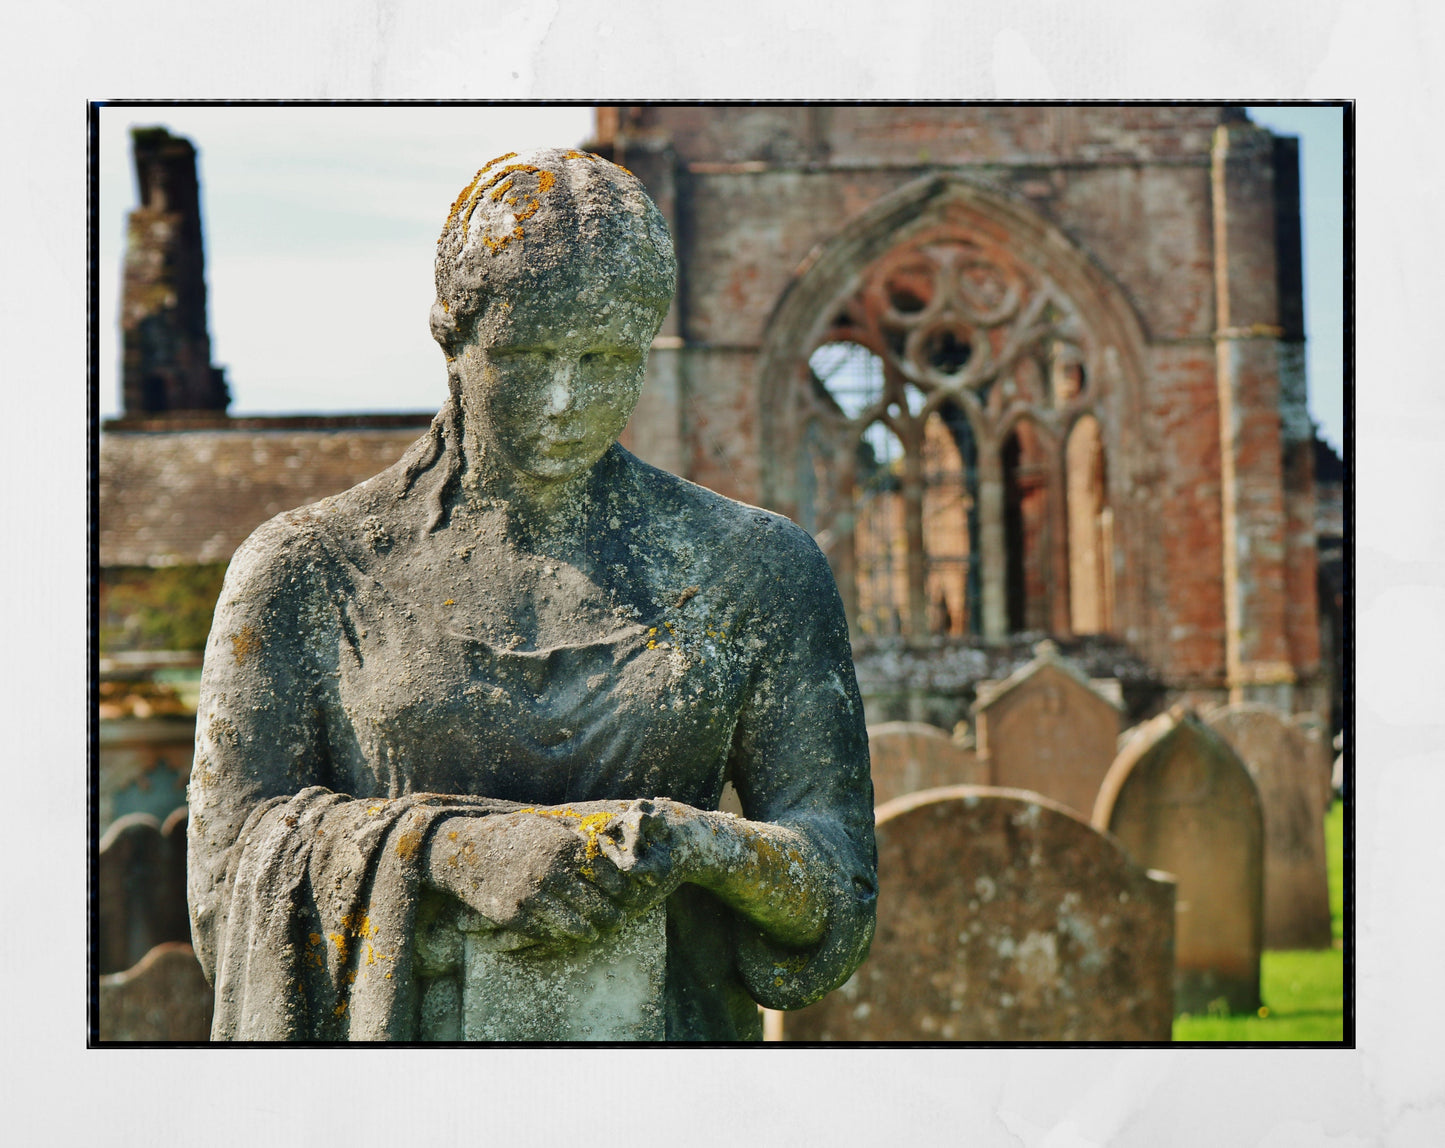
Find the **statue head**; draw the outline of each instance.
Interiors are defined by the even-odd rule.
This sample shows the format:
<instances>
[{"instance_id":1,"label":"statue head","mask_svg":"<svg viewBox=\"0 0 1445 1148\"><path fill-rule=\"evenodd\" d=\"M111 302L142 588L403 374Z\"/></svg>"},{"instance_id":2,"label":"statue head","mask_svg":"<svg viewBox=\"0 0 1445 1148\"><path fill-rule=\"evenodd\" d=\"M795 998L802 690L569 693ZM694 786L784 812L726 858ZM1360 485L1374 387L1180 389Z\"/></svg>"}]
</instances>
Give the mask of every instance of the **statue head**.
<instances>
[{"instance_id":1,"label":"statue head","mask_svg":"<svg viewBox=\"0 0 1445 1148\"><path fill-rule=\"evenodd\" d=\"M447 355L454 396L467 420L479 429L485 449L497 449L514 468L540 479L563 478L590 468L622 431L640 393L647 351L665 315L675 287L676 263L665 223L640 182L627 171L596 156L574 150L548 149L500 157L484 166L454 202L438 243L436 262L437 301L431 313L432 333Z\"/></svg>"}]
</instances>

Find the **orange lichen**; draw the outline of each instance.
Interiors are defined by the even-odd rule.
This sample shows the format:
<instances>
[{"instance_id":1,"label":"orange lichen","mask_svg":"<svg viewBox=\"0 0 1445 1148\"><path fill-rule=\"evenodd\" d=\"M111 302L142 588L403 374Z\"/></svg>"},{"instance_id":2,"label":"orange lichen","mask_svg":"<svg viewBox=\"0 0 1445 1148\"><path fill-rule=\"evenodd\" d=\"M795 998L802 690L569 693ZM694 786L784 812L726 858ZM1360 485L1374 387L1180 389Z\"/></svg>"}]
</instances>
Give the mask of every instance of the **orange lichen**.
<instances>
[{"instance_id":1,"label":"orange lichen","mask_svg":"<svg viewBox=\"0 0 1445 1148\"><path fill-rule=\"evenodd\" d=\"M251 625L245 624L231 639L235 659L238 665L244 664L247 658L261 650L262 644L260 636Z\"/></svg>"},{"instance_id":2,"label":"orange lichen","mask_svg":"<svg viewBox=\"0 0 1445 1148\"><path fill-rule=\"evenodd\" d=\"M532 164L511 164L494 173L484 181L479 182L485 169L478 173L478 180L467 188L465 194L466 209L461 221L463 233L469 228L471 216L477 204L490 192L494 202L514 186L514 181L508 177L517 172L534 173L537 178L536 191L527 195L528 204L514 215L514 228L498 238L482 235L481 241L492 251L499 250L512 240L523 238L522 223L533 216L541 205L541 197L549 192L555 184L555 175ZM448 219L448 228L461 205L459 201ZM508 204L516 205L517 199L507 199Z\"/></svg>"},{"instance_id":3,"label":"orange lichen","mask_svg":"<svg viewBox=\"0 0 1445 1148\"><path fill-rule=\"evenodd\" d=\"M395 848L396 855L404 860L412 858L420 848L424 837L419 831L408 831L401 834L398 838Z\"/></svg>"},{"instance_id":4,"label":"orange lichen","mask_svg":"<svg viewBox=\"0 0 1445 1148\"><path fill-rule=\"evenodd\" d=\"M444 238L457 213L470 199L474 190L485 172L494 165L508 159L515 157L516 152L510 152L489 161L481 167L471 181L462 191L454 202L450 210L439 241Z\"/></svg>"}]
</instances>

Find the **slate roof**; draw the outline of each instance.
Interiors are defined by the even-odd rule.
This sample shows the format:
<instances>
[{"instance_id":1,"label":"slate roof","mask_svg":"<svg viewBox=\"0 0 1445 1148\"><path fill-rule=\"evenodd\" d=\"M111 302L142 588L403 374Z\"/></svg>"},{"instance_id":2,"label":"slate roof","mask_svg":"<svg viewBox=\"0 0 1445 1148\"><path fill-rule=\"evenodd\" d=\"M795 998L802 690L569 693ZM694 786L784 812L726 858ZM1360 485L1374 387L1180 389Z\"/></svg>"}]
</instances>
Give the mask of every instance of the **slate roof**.
<instances>
[{"instance_id":1,"label":"slate roof","mask_svg":"<svg viewBox=\"0 0 1445 1148\"><path fill-rule=\"evenodd\" d=\"M220 563L228 561L234 550L258 525L279 513L340 492L389 467L425 430L425 420L407 416L401 426L320 428L314 425L286 430L282 419L264 428L192 429L163 432L103 431L100 438L98 537L101 567Z\"/></svg>"}]
</instances>

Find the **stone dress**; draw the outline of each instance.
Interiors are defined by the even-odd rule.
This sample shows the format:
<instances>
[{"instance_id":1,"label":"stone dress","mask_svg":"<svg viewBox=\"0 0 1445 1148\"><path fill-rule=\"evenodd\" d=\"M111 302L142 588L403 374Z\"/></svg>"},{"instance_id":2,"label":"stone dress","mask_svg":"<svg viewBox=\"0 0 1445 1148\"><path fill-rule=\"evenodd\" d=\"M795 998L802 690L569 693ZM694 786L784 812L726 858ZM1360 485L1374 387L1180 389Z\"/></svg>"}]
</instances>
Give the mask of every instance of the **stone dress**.
<instances>
[{"instance_id":1,"label":"stone dress","mask_svg":"<svg viewBox=\"0 0 1445 1148\"><path fill-rule=\"evenodd\" d=\"M844 981L865 955L873 931L876 866L866 735L841 605L826 561L808 535L783 518L721 497L646 465L615 445L590 472L588 521L605 525L585 541L588 570L547 570L584 583L608 612L590 638L536 649L485 639L468 620L463 589L487 593L487 571L506 558L468 536L465 500L454 496L439 526L430 530L426 486L439 487L440 459L411 484L425 437L396 466L337 497L281 515L260 527L232 558L207 646L190 794L189 891L196 953L216 990L214 1040L410 1040L418 1038L419 988L414 949L427 839L439 819L593 800L661 797L716 810L725 780L733 780L748 819L785 825L806 837L829 911L825 936L806 950L781 946L703 889L684 884L667 899L665 1015L667 1039L752 1040L762 1035L755 1001L774 1008L800 1008Z\"/></svg>"}]
</instances>

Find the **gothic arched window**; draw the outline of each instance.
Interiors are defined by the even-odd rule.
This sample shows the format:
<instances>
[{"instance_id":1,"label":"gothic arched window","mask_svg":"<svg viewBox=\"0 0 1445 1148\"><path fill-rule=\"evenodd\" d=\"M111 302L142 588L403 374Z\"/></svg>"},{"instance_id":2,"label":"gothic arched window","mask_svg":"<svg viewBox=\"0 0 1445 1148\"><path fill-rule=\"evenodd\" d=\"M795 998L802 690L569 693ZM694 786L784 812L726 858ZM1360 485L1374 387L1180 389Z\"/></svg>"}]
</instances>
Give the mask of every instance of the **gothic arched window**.
<instances>
[{"instance_id":1,"label":"gothic arched window","mask_svg":"<svg viewBox=\"0 0 1445 1148\"><path fill-rule=\"evenodd\" d=\"M798 479L800 518L830 557L856 636L995 636L1014 631L1097 632L1110 628L1112 611L1112 539L1103 444L1092 382L1089 339L1072 305L1046 277L983 236L942 226L900 244L872 263L809 354Z\"/></svg>"}]
</instances>

